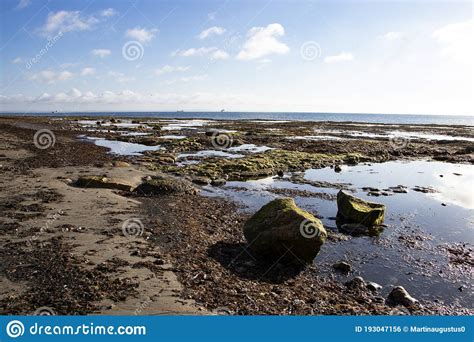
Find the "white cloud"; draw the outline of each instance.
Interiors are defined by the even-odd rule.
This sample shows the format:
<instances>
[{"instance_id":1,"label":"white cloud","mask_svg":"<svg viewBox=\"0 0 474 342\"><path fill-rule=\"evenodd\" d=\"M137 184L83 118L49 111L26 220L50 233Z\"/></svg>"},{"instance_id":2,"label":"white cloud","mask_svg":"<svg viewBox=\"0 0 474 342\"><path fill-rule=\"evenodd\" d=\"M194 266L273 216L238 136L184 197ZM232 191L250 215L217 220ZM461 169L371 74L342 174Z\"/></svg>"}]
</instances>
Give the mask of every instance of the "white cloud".
<instances>
[{"instance_id":1,"label":"white cloud","mask_svg":"<svg viewBox=\"0 0 474 342\"><path fill-rule=\"evenodd\" d=\"M49 13L46 23L40 29L40 33L46 36L61 32L63 33L75 31L81 31L90 30L99 21L93 16L82 16L80 11L65 11L61 11Z\"/></svg>"},{"instance_id":2,"label":"white cloud","mask_svg":"<svg viewBox=\"0 0 474 342\"><path fill-rule=\"evenodd\" d=\"M247 40L244 44L242 50L237 54L237 59L244 60L250 60L260 58L267 55L274 54L285 54L289 52L289 47L277 39L285 34L283 26L277 22L264 27L254 27L249 30L247 34Z\"/></svg>"},{"instance_id":3,"label":"white cloud","mask_svg":"<svg viewBox=\"0 0 474 342\"><path fill-rule=\"evenodd\" d=\"M133 77L128 77L124 74L120 72L112 71L110 71L107 75L113 78L118 82L120 83L124 83L128 82L135 81L135 78Z\"/></svg>"},{"instance_id":4,"label":"white cloud","mask_svg":"<svg viewBox=\"0 0 474 342\"><path fill-rule=\"evenodd\" d=\"M204 74L200 75L196 75L187 77L181 77L179 80L183 82L199 81L207 79L208 75Z\"/></svg>"},{"instance_id":5,"label":"white cloud","mask_svg":"<svg viewBox=\"0 0 474 342\"><path fill-rule=\"evenodd\" d=\"M114 9L112 8L109 8L102 10L100 13L101 16L106 17L111 17L116 15L117 13L118 12Z\"/></svg>"},{"instance_id":6,"label":"white cloud","mask_svg":"<svg viewBox=\"0 0 474 342\"><path fill-rule=\"evenodd\" d=\"M447 25L435 31L433 34L434 39L443 46L442 53L446 56L457 62L471 64L474 58L474 54L472 41L474 25L473 24L473 19L468 21L462 22Z\"/></svg>"},{"instance_id":7,"label":"white cloud","mask_svg":"<svg viewBox=\"0 0 474 342\"><path fill-rule=\"evenodd\" d=\"M18 57L14 59L10 62L14 64L18 64L22 62L23 61L21 57Z\"/></svg>"},{"instance_id":8,"label":"white cloud","mask_svg":"<svg viewBox=\"0 0 474 342\"><path fill-rule=\"evenodd\" d=\"M335 55L325 57L324 60L325 63L337 63L341 62L352 61L354 58L352 54L350 53L342 52L342 53Z\"/></svg>"},{"instance_id":9,"label":"white cloud","mask_svg":"<svg viewBox=\"0 0 474 342\"><path fill-rule=\"evenodd\" d=\"M91 51L94 56L99 56L97 57L103 58L109 56L111 53L111 51L107 49L94 49Z\"/></svg>"},{"instance_id":10,"label":"white cloud","mask_svg":"<svg viewBox=\"0 0 474 342\"><path fill-rule=\"evenodd\" d=\"M49 84L55 83L59 81L65 81L71 79L74 75L74 74L68 71L55 72L55 71L48 69L47 69L31 75L29 77L30 80L38 81Z\"/></svg>"},{"instance_id":11,"label":"white cloud","mask_svg":"<svg viewBox=\"0 0 474 342\"><path fill-rule=\"evenodd\" d=\"M226 28L214 26L202 31L198 36L199 39L205 39L213 35L221 35L226 32Z\"/></svg>"},{"instance_id":12,"label":"white cloud","mask_svg":"<svg viewBox=\"0 0 474 342\"><path fill-rule=\"evenodd\" d=\"M166 65L161 68L154 71L155 75L160 76L164 74L172 73L177 72L183 72L189 70L189 66L174 66Z\"/></svg>"},{"instance_id":13,"label":"white cloud","mask_svg":"<svg viewBox=\"0 0 474 342\"><path fill-rule=\"evenodd\" d=\"M383 35L383 39L384 38L387 40L398 40L402 38L403 36L404 35L400 32L396 32L392 31L391 32L387 32L387 33Z\"/></svg>"},{"instance_id":14,"label":"white cloud","mask_svg":"<svg viewBox=\"0 0 474 342\"><path fill-rule=\"evenodd\" d=\"M81 70L81 76L90 76L95 74L96 73L96 69L91 67L86 67Z\"/></svg>"},{"instance_id":15,"label":"white cloud","mask_svg":"<svg viewBox=\"0 0 474 342\"><path fill-rule=\"evenodd\" d=\"M31 1L29 0L21 0L17 3L19 4L14 8L18 10L19 10L23 9L27 7L31 4Z\"/></svg>"},{"instance_id":16,"label":"white cloud","mask_svg":"<svg viewBox=\"0 0 474 342\"><path fill-rule=\"evenodd\" d=\"M142 43L146 43L151 41L155 36L155 33L159 30L155 29L148 30L144 28L137 27L132 29L128 29L125 34L125 37L133 39L138 41Z\"/></svg>"},{"instance_id":17,"label":"white cloud","mask_svg":"<svg viewBox=\"0 0 474 342\"><path fill-rule=\"evenodd\" d=\"M173 54L178 55L184 57L201 56L199 57L207 56L212 60L223 60L229 58L229 54L226 52L217 48L218 47L202 47L198 48L192 48L185 50L181 51L177 51Z\"/></svg>"}]
</instances>

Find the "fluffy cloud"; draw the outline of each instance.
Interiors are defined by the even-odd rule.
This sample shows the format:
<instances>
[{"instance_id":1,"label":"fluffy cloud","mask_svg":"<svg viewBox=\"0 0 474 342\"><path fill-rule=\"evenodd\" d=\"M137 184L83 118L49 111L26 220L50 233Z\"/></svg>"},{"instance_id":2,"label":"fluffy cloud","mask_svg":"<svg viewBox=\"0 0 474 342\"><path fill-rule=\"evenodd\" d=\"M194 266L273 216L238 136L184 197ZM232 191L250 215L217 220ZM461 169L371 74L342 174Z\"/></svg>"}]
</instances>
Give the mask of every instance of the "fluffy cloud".
<instances>
[{"instance_id":1,"label":"fluffy cloud","mask_svg":"<svg viewBox=\"0 0 474 342\"><path fill-rule=\"evenodd\" d=\"M111 70L108 74L108 76L114 78L116 82L123 83L134 81L135 81L135 78L133 77L128 77L124 74L120 72L112 71Z\"/></svg>"},{"instance_id":2,"label":"fluffy cloud","mask_svg":"<svg viewBox=\"0 0 474 342\"><path fill-rule=\"evenodd\" d=\"M18 64L22 62L23 61L21 57L18 57L14 59L10 62L14 64Z\"/></svg>"},{"instance_id":3,"label":"fluffy cloud","mask_svg":"<svg viewBox=\"0 0 474 342\"><path fill-rule=\"evenodd\" d=\"M161 108L165 109L180 108L205 108L210 105L220 109L224 103L229 106L258 100L254 95L198 92L186 94L180 93L141 93L129 90L125 90L117 92L107 91L96 93L89 91L82 92L74 87L68 92L62 92L54 94L44 93L38 96L13 95L9 96L4 96L0 95L0 104L6 108L23 108L27 109L34 106L36 110L48 110L55 105L61 105L62 110L73 110L79 108L88 108L92 110L135 110L138 108Z\"/></svg>"},{"instance_id":4,"label":"fluffy cloud","mask_svg":"<svg viewBox=\"0 0 474 342\"><path fill-rule=\"evenodd\" d=\"M95 68L90 67L86 67L81 70L81 76L89 76L94 75L96 71Z\"/></svg>"},{"instance_id":5,"label":"fluffy cloud","mask_svg":"<svg viewBox=\"0 0 474 342\"><path fill-rule=\"evenodd\" d=\"M142 43L146 43L151 41L155 36L155 33L159 30L155 29L148 30L144 28L137 27L132 29L128 29L125 34L125 37L128 38L136 40Z\"/></svg>"},{"instance_id":6,"label":"fluffy cloud","mask_svg":"<svg viewBox=\"0 0 474 342\"><path fill-rule=\"evenodd\" d=\"M177 72L183 72L189 70L189 66L174 66L166 65L161 68L154 71L155 75L160 76L164 74L172 73Z\"/></svg>"},{"instance_id":7,"label":"fluffy cloud","mask_svg":"<svg viewBox=\"0 0 474 342\"><path fill-rule=\"evenodd\" d=\"M279 41L278 39L285 34L283 26L277 22L264 27L254 27L249 30L247 34L247 39L243 46L242 50L238 53L237 58L241 60L250 60L257 59L270 54L285 54L289 52L289 47L285 44Z\"/></svg>"},{"instance_id":8,"label":"fluffy cloud","mask_svg":"<svg viewBox=\"0 0 474 342\"><path fill-rule=\"evenodd\" d=\"M100 13L101 16L106 17L111 17L116 15L117 13L118 12L114 9L112 8L109 8L102 10Z\"/></svg>"},{"instance_id":9,"label":"fluffy cloud","mask_svg":"<svg viewBox=\"0 0 474 342\"><path fill-rule=\"evenodd\" d=\"M93 16L82 16L80 11L66 11L62 11L54 12L48 14L48 17L46 22L40 30L40 33L46 36L52 35L60 32L64 33L68 32L90 30L99 21Z\"/></svg>"},{"instance_id":10,"label":"fluffy cloud","mask_svg":"<svg viewBox=\"0 0 474 342\"><path fill-rule=\"evenodd\" d=\"M226 32L226 29L221 27L214 26L202 31L198 36L199 39L205 39L213 35L221 35Z\"/></svg>"},{"instance_id":11,"label":"fluffy cloud","mask_svg":"<svg viewBox=\"0 0 474 342\"><path fill-rule=\"evenodd\" d=\"M324 60L325 63L335 63L351 61L354 59L353 55L350 53L342 52L342 53L335 55L325 57Z\"/></svg>"},{"instance_id":12,"label":"fluffy cloud","mask_svg":"<svg viewBox=\"0 0 474 342\"><path fill-rule=\"evenodd\" d=\"M198 48L191 48L186 50L180 51L175 52L174 54L184 57L199 56L207 56L212 60L223 60L229 58L229 54L226 52L217 48L218 47L202 47Z\"/></svg>"},{"instance_id":13,"label":"fluffy cloud","mask_svg":"<svg viewBox=\"0 0 474 342\"><path fill-rule=\"evenodd\" d=\"M442 53L446 56L457 62L470 64L474 58L474 54L472 40L472 34L474 27L472 19L468 21L462 22L447 25L435 31L433 34L434 39L443 46Z\"/></svg>"},{"instance_id":14,"label":"fluffy cloud","mask_svg":"<svg viewBox=\"0 0 474 342\"><path fill-rule=\"evenodd\" d=\"M109 56L111 53L111 51L107 49L95 49L90 52L95 56L99 56L97 57L103 58Z\"/></svg>"},{"instance_id":15,"label":"fluffy cloud","mask_svg":"<svg viewBox=\"0 0 474 342\"><path fill-rule=\"evenodd\" d=\"M41 82L50 84L55 83L59 81L65 81L71 79L74 75L74 74L68 71L55 72L55 71L48 69L49 70L44 70L37 73L33 74L28 77L30 80L39 81Z\"/></svg>"}]
</instances>

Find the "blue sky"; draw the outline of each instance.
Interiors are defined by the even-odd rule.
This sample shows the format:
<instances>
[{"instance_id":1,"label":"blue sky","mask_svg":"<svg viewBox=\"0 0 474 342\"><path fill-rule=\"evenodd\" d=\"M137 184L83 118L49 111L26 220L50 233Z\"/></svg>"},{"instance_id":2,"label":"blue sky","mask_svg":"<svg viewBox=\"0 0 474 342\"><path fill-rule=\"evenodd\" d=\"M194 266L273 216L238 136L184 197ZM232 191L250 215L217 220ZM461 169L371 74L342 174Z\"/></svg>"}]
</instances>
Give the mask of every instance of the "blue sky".
<instances>
[{"instance_id":1,"label":"blue sky","mask_svg":"<svg viewBox=\"0 0 474 342\"><path fill-rule=\"evenodd\" d=\"M166 111L185 110L216 111L287 111L442 114L473 115L473 35L472 2L424 2L286 1L107 1L3 0L1 4L1 79L0 102L2 111Z\"/></svg>"}]
</instances>

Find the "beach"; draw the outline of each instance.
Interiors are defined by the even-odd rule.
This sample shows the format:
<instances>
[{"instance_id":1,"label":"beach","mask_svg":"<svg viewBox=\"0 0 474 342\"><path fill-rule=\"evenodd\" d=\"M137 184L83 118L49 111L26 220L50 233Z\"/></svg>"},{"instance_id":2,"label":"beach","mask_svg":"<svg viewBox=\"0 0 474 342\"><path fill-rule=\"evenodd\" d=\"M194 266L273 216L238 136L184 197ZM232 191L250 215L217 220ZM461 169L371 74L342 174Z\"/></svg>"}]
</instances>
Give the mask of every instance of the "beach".
<instances>
[{"instance_id":1,"label":"beach","mask_svg":"<svg viewBox=\"0 0 474 342\"><path fill-rule=\"evenodd\" d=\"M0 258L0 311L2 315L31 314L43 309L59 315L95 314L104 315L414 315L472 315L473 287L472 283L474 203L471 190L474 179L474 131L470 125L380 123L249 119L229 120L111 116L0 116L0 209L1 213ZM251 250L243 232L246 222L264 205L278 198L292 198L298 206L321 220L328 237L311 263L289 263L283 258L262 259ZM368 201L385 204L385 221L377 230L360 234L344 231L337 222L337 195L341 190ZM404 305L390 300L390 292L400 285L416 300L416 305Z\"/></svg>"}]
</instances>

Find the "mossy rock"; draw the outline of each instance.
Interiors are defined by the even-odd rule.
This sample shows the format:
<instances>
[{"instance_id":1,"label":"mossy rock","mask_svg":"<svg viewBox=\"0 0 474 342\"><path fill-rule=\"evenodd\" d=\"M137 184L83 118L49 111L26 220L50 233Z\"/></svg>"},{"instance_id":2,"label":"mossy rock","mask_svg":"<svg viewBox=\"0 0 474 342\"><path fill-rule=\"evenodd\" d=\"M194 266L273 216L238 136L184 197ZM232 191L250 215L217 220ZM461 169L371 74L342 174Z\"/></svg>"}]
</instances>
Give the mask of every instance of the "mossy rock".
<instances>
[{"instance_id":1,"label":"mossy rock","mask_svg":"<svg viewBox=\"0 0 474 342\"><path fill-rule=\"evenodd\" d=\"M133 185L124 180L114 179L110 179L104 176L80 176L74 184L75 186L89 188L102 188L115 189L125 191L130 191L133 189Z\"/></svg>"},{"instance_id":2,"label":"mossy rock","mask_svg":"<svg viewBox=\"0 0 474 342\"><path fill-rule=\"evenodd\" d=\"M385 206L382 204L366 201L349 194L341 189L337 195L338 214L337 214L338 218L347 223L355 223L369 227L382 225L384 220Z\"/></svg>"},{"instance_id":3,"label":"mossy rock","mask_svg":"<svg viewBox=\"0 0 474 342\"><path fill-rule=\"evenodd\" d=\"M320 248L327 238L327 233L320 220L309 213L296 206L294 200L290 198L280 198L272 201L264 206L247 221L244 226L244 235L249 244L249 248L256 254L264 258L276 261L282 259L288 259L312 262L318 253Z\"/></svg>"},{"instance_id":4,"label":"mossy rock","mask_svg":"<svg viewBox=\"0 0 474 342\"><path fill-rule=\"evenodd\" d=\"M156 177L146 180L137 187L134 192L139 195L159 195L176 193L197 194L198 190L189 182L185 180L166 176L168 177Z\"/></svg>"}]
</instances>

